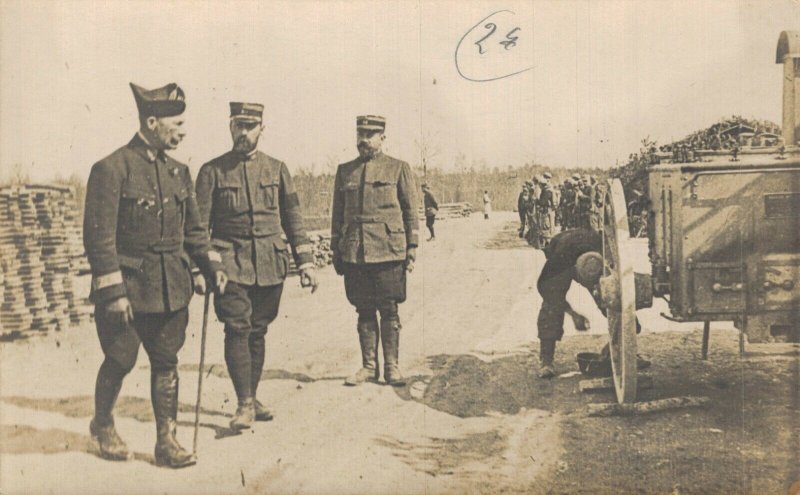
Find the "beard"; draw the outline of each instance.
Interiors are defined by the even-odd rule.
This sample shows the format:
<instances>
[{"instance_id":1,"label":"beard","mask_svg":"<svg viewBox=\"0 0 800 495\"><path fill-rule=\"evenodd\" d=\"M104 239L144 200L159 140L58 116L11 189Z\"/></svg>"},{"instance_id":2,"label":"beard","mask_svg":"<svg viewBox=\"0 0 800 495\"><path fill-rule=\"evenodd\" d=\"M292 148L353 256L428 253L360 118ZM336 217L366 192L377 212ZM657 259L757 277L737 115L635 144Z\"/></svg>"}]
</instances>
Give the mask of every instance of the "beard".
<instances>
[{"instance_id":1,"label":"beard","mask_svg":"<svg viewBox=\"0 0 800 495\"><path fill-rule=\"evenodd\" d=\"M246 136L239 136L234 143L233 150L240 153L244 154L248 154L256 148L258 140L252 141Z\"/></svg>"},{"instance_id":2,"label":"beard","mask_svg":"<svg viewBox=\"0 0 800 495\"><path fill-rule=\"evenodd\" d=\"M362 158L369 159L374 157L377 153L377 149L373 148L367 143L359 143L357 146L359 154Z\"/></svg>"}]
</instances>

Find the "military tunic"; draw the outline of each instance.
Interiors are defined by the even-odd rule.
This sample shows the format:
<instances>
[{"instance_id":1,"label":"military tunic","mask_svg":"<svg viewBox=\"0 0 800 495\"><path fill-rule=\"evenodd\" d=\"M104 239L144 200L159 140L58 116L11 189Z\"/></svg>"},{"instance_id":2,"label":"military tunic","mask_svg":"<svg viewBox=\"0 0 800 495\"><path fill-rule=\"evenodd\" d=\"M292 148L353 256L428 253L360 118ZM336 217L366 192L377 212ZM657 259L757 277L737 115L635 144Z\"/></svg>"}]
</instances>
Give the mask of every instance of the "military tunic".
<instances>
[{"instance_id":1,"label":"military tunic","mask_svg":"<svg viewBox=\"0 0 800 495\"><path fill-rule=\"evenodd\" d=\"M84 243L93 275L90 299L96 306L98 333L104 352L127 370L134 365L140 340L144 342L154 369L171 369L178 363L176 355L182 344L187 320L185 313L192 295L191 261L195 263L208 275L222 269L218 253L211 249L207 232L201 225L188 167L176 161L162 152L156 152L137 134L130 142L93 166L87 185L84 221ZM120 297L127 297L135 314L133 327L120 328L119 323L106 317L106 306Z\"/></svg>"},{"instance_id":2,"label":"military tunic","mask_svg":"<svg viewBox=\"0 0 800 495\"><path fill-rule=\"evenodd\" d=\"M283 238L284 231L289 242L296 265L303 268L313 266L313 255L310 242L304 227L299 201L287 165L259 151L246 155L231 151L203 165L197 177L197 195L202 226L210 229L212 243L219 252L230 281L244 285L270 286L282 283L287 274L289 263L289 248Z\"/></svg>"},{"instance_id":3,"label":"military tunic","mask_svg":"<svg viewBox=\"0 0 800 495\"><path fill-rule=\"evenodd\" d=\"M212 245L219 251L230 282L225 294L215 297L215 307L218 318L225 323L225 331L263 336L278 313L283 283L288 273L290 247L296 266L301 269L313 267L313 255L310 241L304 227L298 196L294 188L291 176L285 164L259 151L246 155L231 150L203 165L197 177L197 193L201 222L204 227L210 229ZM289 247L283 238L284 232L289 242Z\"/></svg>"},{"instance_id":4,"label":"military tunic","mask_svg":"<svg viewBox=\"0 0 800 495\"><path fill-rule=\"evenodd\" d=\"M418 246L418 230L416 182L409 164L380 153L371 159L358 159L339 165L335 179L332 212L331 242L335 257L345 263L345 286L348 299L358 309L360 318L373 318L376 307L387 312L387 317L396 317L396 304L405 301L405 271L403 266L408 248Z\"/></svg>"},{"instance_id":5,"label":"military tunic","mask_svg":"<svg viewBox=\"0 0 800 495\"><path fill-rule=\"evenodd\" d=\"M555 200L552 187L548 184L543 187L539 197L538 206L539 204L539 228L540 246L545 247L555 233Z\"/></svg>"},{"instance_id":6,"label":"military tunic","mask_svg":"<svg viewBox=\"0 0 800 495\"><path fill-rule=\"evenodd\" d=\"M538 336L540 340L560 340L563 335L563 325L564 315L569 306L566 299L567 294L575 274L575 265L579 257L583 254L590 251L600 252L602 248L602 238L599 233L590 229L576 229L562 232L556 235L545 249L545 253L547 260L537 281L537 288L542 298L542 303L537 319Z\"/></svg>"}]
</instances>

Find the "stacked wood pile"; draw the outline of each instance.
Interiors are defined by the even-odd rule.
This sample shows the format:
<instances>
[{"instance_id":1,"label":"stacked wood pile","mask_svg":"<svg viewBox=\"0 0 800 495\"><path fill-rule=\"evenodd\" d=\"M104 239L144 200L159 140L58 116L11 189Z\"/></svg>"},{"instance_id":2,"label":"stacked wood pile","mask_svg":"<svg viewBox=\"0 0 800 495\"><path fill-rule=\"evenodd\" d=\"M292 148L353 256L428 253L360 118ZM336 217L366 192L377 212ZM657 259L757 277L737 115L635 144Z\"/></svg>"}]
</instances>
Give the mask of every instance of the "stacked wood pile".
<instances>
[{"instance_id":1,"label":"stacked wood pile","mask_svg":"<svg viewBox=\"0 0 800 495\"><path fill-rule=\"evenodd\" d=\"M473 211L471 204L467 202L461 202L457 203L440 203L436 218L438 220L457 218L467 217L471 215ZM419 213L420 218L424 218L425 214L424 208L420 208Z\"/></svg>"},{"instance_id":2,"label":"stacked wood pile","mask_svg":"<svg viewBox=\"0 0 800 495\"><path fill-rule=\"evenodd\" d=\"M79 300L73 287L73 278L87 263L83 254L82 239L74 191L70 188L51 186L14 186L0 188L0 333L16 333L34 331L62 330L88 320L92 315L86 300Z\"/></svg>"},{"instance_id":3,"label":"stacked wood pile","mask_svg":"<svg viewBox=\"0 0 800 495\"><path fill-rule=\"evenodd\" d=\"M329 231L325 230L308 232L308 235L311 241L315 267L320 268L324 267L332 263L331 237ZM290 261L290 273L294 274L297 273L297 268L292 258Z\"/></svg>"}]
</instances>

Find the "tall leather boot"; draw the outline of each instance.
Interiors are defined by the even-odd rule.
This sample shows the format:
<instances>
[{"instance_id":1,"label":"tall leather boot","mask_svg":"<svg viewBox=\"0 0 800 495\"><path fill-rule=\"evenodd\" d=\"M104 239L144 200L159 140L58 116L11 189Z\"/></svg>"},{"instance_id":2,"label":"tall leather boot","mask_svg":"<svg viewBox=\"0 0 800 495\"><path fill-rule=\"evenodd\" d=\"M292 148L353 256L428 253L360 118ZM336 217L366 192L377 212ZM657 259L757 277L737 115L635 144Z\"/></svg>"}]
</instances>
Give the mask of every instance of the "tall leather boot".
<instances>
[{"instance_id":1,"label":"tall leather boot","mask_svg":"<svg viewBox=\"0 0 800 495\"><path fill-rule=\"evenodd\" d=\"M362 368L353 375L345 380L345 384L351 386L355 386L363 383L367 381L377 381L379 377L378 356L379 330L377 321L371 321L369 322L359 322L357 327L362 358Z\"/></svg>"},{"instance_id":2,"label":"tall leather boot","mask_svg":"<svg viewBox=\"0 0 800 495\"><path fill-rule=\"evenodd\" d=\"M230 428L237 431L250 428L255 418L254 397L252 389L252 364L248 334L239 332L226 332L225 339L225 359L229 375L233 383L238 402L236 412L230 423Z\"/></svg>"},{"instance_id":3,"label":"tall leather boot","mask_svg":"<svg viewBox=\"0 0 800 495\"><path fill-rule=\"evenodd\" d=\"M151 372L151 393L157 428L157 442L155 448L155 457L156 465L174 468L186 467L196 463L196 457L181 446L175 437L176 423L178 404L178 375L176 370Z\"/></svg>"},{"instance_id":4,"label":"tall leather boot","mask_svg":"<svg viewBox=\"0 0 800 495\"><path fill-rule=\"evenodd\" d=\"M265 353L265 338L263 334L251 333L249 337L249 345L251 360L251 388L254 401L254 413L255 421L271 421L274 417L272 413L257 399L257 390L261 379L263 368Z\"/></svg>"},{"instance_id":5,"label":"tall leather boot","mask_svg":"<svg viewBox=\"0 0 800 495\"><path fill-rule=\"evenodd\" d=\"M393 386L404 386L405 382L400 371L398 362L399 358L399 334L401 327L399 320L381 320L381 340L383 348L384 360L384 379L387 384Z\"/></svg>"},{"instance_id":6,"label":"tall leather boot","mask_svg":"<svg viewBox=\"0 0 800 495\"><path fill-rule=\"evenodd\" d=\"M540 366L539 377L548 379L554 377L556 373L553 364L556 344L556 340L552 339L542 339L540 342Z\"/></svg>"},{"instance_id":7,"label":"tall leather boot","mask_svg":"<svg viewBox=\"0 0 800 495\"><path fill-rule=\"evenodd\" d=\"M98 443L100 457L111 460L126 460L130 459L130 453L125 443L118 435L114 425L113 414L113 409L119 394L125 374L114 362L106 359L99 369L96 381L95 398L95 414L90 423L90 432L92 436Z\"/></svg>"}]
</instances>

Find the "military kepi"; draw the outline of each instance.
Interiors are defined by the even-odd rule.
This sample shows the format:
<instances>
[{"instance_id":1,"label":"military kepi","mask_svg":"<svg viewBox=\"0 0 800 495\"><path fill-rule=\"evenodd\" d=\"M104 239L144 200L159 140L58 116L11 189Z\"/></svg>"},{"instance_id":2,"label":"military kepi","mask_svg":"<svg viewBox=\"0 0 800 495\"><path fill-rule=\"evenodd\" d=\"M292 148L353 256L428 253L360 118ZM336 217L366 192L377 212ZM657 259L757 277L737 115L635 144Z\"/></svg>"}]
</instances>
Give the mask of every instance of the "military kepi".
<instances>
[{"instance_id":1,"label":"military kepi","mask_svg":"<svg viewBox=\"0 0 800 495\"><path fill-rule=\"evenodd\" d=\"M133 93L140 116L147 117L152 116L159 117L168 117L182 114L185 110L185 95L183 90L175 83L171 83L156 89L148 90L133 83L129 83Z\"/></svg>"},{"instance_id":2,"label":"military kepi","mask_svg":"<svg viewBox=\"0 0 800 495\"><path fill-rule=\"evenodd\" d=\"M256 103L234 102L230 102L230 119L243 120L254 122L262 122L262 118L264 107L263 105Z\"/></svg>"},{"instance_id":3,"label":"military kepi","mask_svg":"<svg viewBox=\"0 0 800 495\"><path fill-rule=\"evenodd\" d=\"M364 130L385 131L386 121L384 117L373 115L368 115L364 116L357 116L357 129Z\"/></svg>"}]
</instances>

